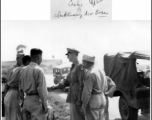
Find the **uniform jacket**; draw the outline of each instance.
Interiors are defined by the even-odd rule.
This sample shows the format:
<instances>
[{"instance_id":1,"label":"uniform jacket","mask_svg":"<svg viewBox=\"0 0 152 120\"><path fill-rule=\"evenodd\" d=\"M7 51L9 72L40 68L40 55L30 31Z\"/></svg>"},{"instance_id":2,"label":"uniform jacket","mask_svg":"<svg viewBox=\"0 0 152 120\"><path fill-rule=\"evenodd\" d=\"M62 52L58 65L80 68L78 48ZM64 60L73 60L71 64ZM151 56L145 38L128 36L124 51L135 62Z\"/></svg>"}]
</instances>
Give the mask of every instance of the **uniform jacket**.
<instances>
[{"instance_id":1,"label":"uniform jacket","mask_svg":"<svg viewBox=\"0 0 152 120\"><path fill-rule=\"evenodd\" d=\"M107 85L106 84L106 77L104 71L99 70L97 67L93 66L87 70L86 76L84 82L84 86L82 94L82 103L84 108L86 108L89 103L91 103L89 104L93 107L100 107L99 105L103 104L102 103L102 98L101 96L105 97L104 94L105 89Z\"/></svg>"},{"instance_id":2,"label":"uniform jacket","mask_svg":"<svg viewBox=\"0 0 152 120\"><path fill-rule=\"evenodd\" d=\"M8 83L12 74L13 69L20 66L17 65L15 65L9 69L8 70L6 78L7 76L7 81Z\"/></svg>"},{"instance_id":3,"label":"uniform jacket","mask_svg":"<svg viewBox=\"0 0 152 120\"><path fill-rule=\"evenodd\" d=\"M69 86L69 89L67 98L66 102L76 104L79 99L81 102L81 98L83 87L83 82L85 75L85 73L84 68L82 64L77 63L75 66L73 63L69 73L68 74L66 78L67 79L65 79L58 84L58 88L63 88L67 86Z\"/></svg>"},{"instance_id":4,"label":"uniform jacket","mask_svg":"<svg viewBox=\"0 0 152 120\"><path fill-rule=\"evenodd\" d=\"M28 94L33 93L38 94L38 96L39 96L41 100L43 105L46 107L48 103L47 102L47 97L48 93L47 91L46 82L43 69L38 66L39 65L33 62L32 62L27 66L23 67L21 74L20 83L20 90L24 91L23 92Z\"/></svg>"},{"instance_id":5,"label":"uniform jacket","mask_svg":"<svg viewBox=\"0 0 152 120\"><path fill-rule=\"evenodd\" d=\"M18 67L14 68L11 72L11 77L10 75L9 79L8 83L7 83L10 88L12 88L19 89L19 85L20 73L22 69L23 66Z\"/></svg>"}]
</instances>

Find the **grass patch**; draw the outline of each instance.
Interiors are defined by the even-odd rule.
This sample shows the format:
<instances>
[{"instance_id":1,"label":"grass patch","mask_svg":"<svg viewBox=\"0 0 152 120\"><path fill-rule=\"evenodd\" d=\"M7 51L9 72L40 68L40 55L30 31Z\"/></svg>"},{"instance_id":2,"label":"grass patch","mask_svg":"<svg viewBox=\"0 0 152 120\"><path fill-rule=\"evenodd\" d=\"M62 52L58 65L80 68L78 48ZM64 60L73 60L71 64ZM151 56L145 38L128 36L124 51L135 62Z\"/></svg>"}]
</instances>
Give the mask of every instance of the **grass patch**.
<instances>
[{"instance_id":1,"label":"grass patch","mask_svg":"<svg viewBox=\"0 0 152 120\"><path fill-rule=\"evenodd\" d=\"M63 100L63 98L59 96L59 93L51 92L50 92L48 96L48 100L49 104L54 108L52 109L56 112L54 112L55 120L70 120L70 106L68 102L67 104L64 98Z\"/></svg>"}]
</instances>

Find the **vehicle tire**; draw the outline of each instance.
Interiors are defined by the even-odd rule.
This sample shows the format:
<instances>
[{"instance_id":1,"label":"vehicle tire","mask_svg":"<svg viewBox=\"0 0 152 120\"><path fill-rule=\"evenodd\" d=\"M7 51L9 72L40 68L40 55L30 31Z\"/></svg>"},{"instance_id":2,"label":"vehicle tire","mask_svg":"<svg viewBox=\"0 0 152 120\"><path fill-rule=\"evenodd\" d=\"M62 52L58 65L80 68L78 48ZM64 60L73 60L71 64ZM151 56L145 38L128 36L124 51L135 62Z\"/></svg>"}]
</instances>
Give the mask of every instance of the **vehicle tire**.
<instances>
[{"instance_id":1,"label":"vehicle tire","mask_svg":"<svg viewBox=\"0 0 152 120\"><path fill-rule=\"evenodd\" d=\"M138 118L138 109L136 109L128 105L126 99L125 100L124 96L120 96L119 101L119 110L122 120L137 120Z\"/></svg>"}]
</instances>

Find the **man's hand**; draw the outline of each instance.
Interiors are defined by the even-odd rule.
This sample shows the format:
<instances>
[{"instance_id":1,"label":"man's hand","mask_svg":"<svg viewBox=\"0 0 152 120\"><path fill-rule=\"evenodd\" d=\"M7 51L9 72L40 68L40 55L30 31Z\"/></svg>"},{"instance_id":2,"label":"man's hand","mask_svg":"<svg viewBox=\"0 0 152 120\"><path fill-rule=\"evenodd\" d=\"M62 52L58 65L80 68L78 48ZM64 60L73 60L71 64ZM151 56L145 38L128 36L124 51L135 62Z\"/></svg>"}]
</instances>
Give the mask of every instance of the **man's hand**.
<instances>
[{"instance_id":1,"label":"man's hand","mask_svg":"<svg viewBox=\"0 0 152 120\"><path fill-rule=\"evenodd\" d=\"M82 101L81 100L77 100L76 103L76 105L82 105Z\"/></svg>"},{"instance_id":2,"label":"man's hand","mask_svg":"<svg viewBox=\"0 0 152 120\"><path fill-rule=\"evenodd\" d=\"M57 86L51 86L53 87L48 87L47 90L49 91L57 89Z\"/></svg>"},{"instance_id":3,"label":"man's hand","mask_svg":"<svg viewBox=\"0 0 152 120\"><path fill-rule=\"evenodd\" d=\"M82 104L81 111L84 115L85 117L86 113L86 107L85 109L83 105Z\"/></svg>"},{"instance_id":4,"label":"man's hand","mask_svg":"<svg viewBox=\"0 0 152 120\"><path fill-rule=\"evenodd\" d=\"M53 109L50 105L48 106L49 110L52 110Z\"/></svg>"},{"instance_id":5,"label":"man's hand","mask_svg":"<svg viewBox=\"0 0 152 120\"><path fill-rule=\"evenodd\" d=\"M53 109L50 105L46 105L46 107L44 104L44 112L47 113L49 112L47 111L53 111Z\"/></svg>"},{"instance_id":6,"label":"man's hand","mask_svg":"<svg viewBox=\"0 0 152 120\"><path fill-rule=\"evenodd\" d=\"M47 106L44 106L44 112L47 113L48 113L48 109L49 110Z\"/></svg>"},{"instance_id":7,"label":"man's hand","mask_svg":"<svg viewBox=\"0 0 152 120\"><path fill-rule=\"evenodd\" d=\"M114 91L116 90L116 86L114 85L112 86L111 86L109 90L106 92L105 91L105 95L112 98L113 96Z\"/></svg>"},{"instance_id":8,"label":"man's hand","mask_svg":"<svg viewBox=\"0 0 152 120\"><path fill-rule=\"evenodd\" d=\"M113 96L114 95L110 92L108 91L104 93L106 94L105 95L112 98Z\"/></svg>"}]
</instances>

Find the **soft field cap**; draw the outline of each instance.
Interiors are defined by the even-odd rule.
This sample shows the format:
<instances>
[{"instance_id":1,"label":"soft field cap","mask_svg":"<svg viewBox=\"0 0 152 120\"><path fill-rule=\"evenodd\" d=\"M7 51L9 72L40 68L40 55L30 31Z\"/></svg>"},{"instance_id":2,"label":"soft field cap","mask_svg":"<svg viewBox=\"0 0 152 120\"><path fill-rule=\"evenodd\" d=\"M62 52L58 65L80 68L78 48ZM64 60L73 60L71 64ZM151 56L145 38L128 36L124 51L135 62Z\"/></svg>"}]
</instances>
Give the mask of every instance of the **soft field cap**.
<instances>
[{"instance_id":1,"label":"soft field cap","mask_svg":"<svg viewBox=\"0 0 152 120\"><path fill-rule=\"evenodd\" d=\"M95 62L95 57L94 56L84 55L83 56L83 60L90 62Z\"/></svg>"}]
</instances>

